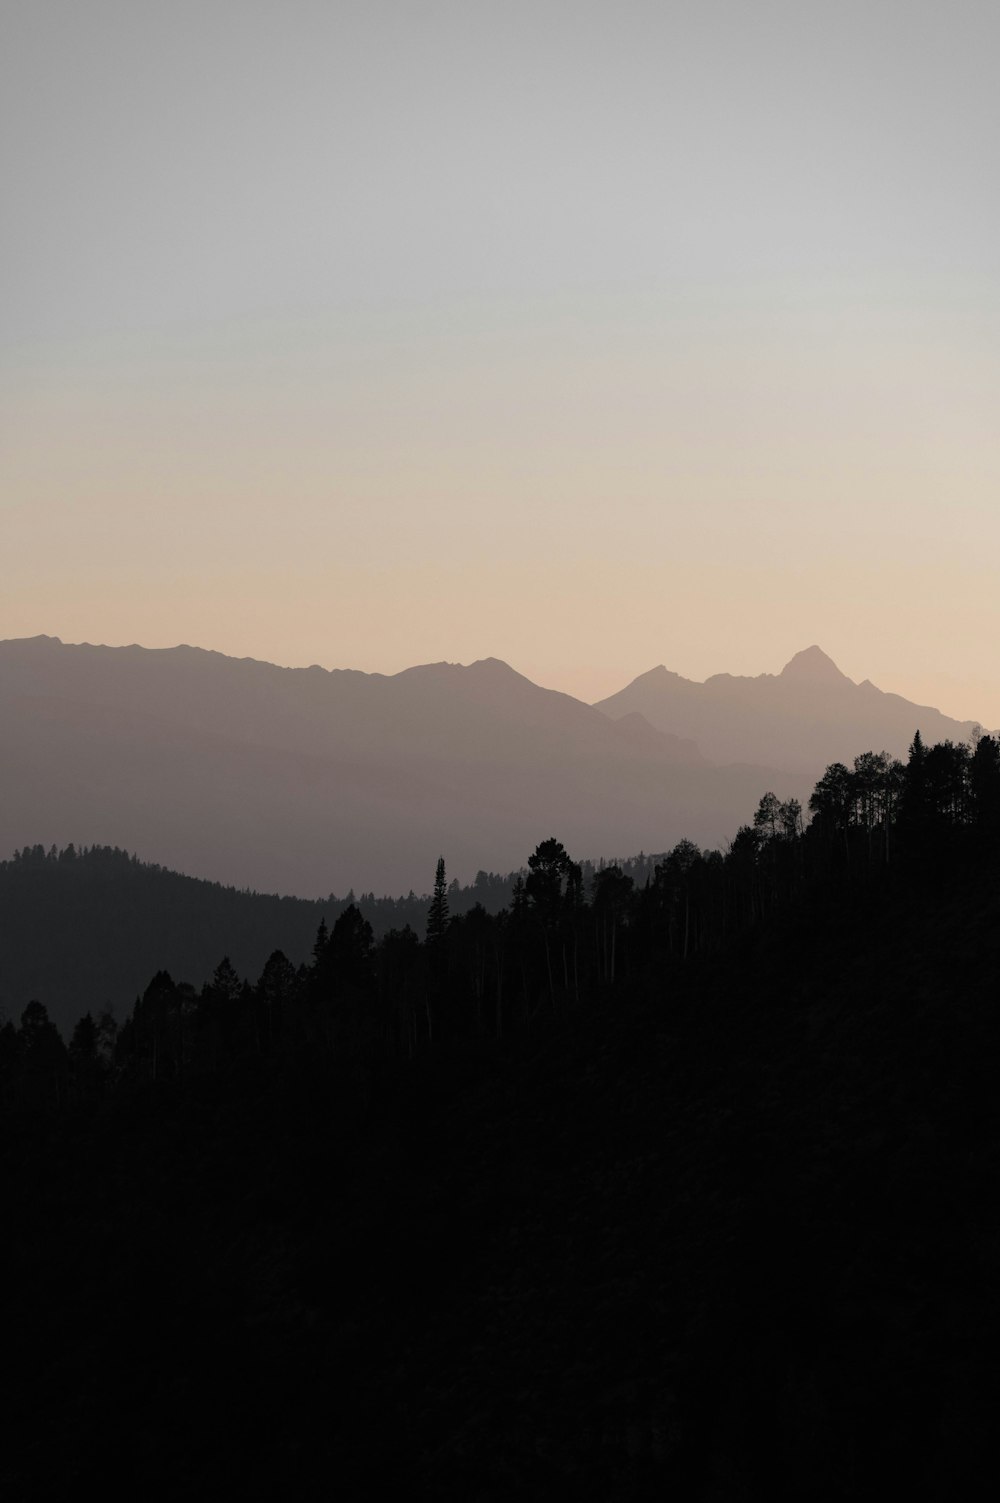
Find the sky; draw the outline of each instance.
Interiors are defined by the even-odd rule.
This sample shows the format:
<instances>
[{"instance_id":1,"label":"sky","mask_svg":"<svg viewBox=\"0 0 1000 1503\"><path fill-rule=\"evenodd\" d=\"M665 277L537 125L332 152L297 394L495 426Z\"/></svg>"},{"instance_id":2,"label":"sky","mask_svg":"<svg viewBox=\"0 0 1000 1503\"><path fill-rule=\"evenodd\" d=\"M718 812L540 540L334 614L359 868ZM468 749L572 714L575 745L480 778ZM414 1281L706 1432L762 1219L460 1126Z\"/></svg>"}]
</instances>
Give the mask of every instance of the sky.
<instances>
[{"instance_id":1,"label":"sky","mask_svg":"<svg viewBox=\"0 0 1000 1503\"><path fill-rule=\"evenodd\" d=\"M502 657L538 682L595 700L660 662L690 677L772 671L815 641L852 677L1000 727L1000 97L995 78L1000 18L993 3L580 0L169 0L7 0L0 33L0 638L48 633L70 641L196 645L272 661L393 672L417 662Z\"/></svg>"}]
</instances>

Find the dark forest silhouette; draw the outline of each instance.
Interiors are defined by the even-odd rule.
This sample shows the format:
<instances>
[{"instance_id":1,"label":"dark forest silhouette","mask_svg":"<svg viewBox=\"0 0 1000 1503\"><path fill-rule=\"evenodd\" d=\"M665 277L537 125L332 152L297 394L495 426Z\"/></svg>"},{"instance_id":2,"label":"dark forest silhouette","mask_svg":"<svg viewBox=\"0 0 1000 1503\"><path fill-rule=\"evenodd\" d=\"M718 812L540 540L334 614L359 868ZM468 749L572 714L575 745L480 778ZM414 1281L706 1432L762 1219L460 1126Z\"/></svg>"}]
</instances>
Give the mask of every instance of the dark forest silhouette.
<instances>
[{"instance_id":1,"label":"dark forest silhouette","mask_svg":"<svg viewBox=\"0 0 1000 1503\"><path fill-rule=\"evenodd\" d=\"M0 1018L17 1018L28 999L40 998L66 1039L81 1014L111 1008L120 1020L155 969L163 968L200 986L209 979L223 950L241 975L258 976L271 950L279 947L297 966L309 959L321 918L331 924L353 902L371 925L376 939L408 925L422 936L432 895L425 893L391 897L362 892L311 900L242 890L179 874L113 847L34 847L22 849L0 865ZM451 915L462 915L478 904L493 915L511 904L516 879L527 875L527 866L517 873L478 872L470 885L448 882L447 901ZM642 854L615 862L640 887L664 855ZM583 861L584 882L589 886L598 866Z\"/></svg>"},{"instance_id":2,"label":"dark forest silhouette","mask_svg":"<svg viewBox=\"0 0 1000 1503\"><path fill-rule=\"evenodd\" d=\"M235 1487L309 1496L320 1480L355 1498L394 1488L416 1497L799 1497L970 1496L989 1455L998 1384L996 997L1000 963L1000 747L993 737L925 746L917 733L905 763L872 751L826 769L805 809L768 791L722 853L681 841L638 877L614 862L586 872L554 835L539 841L500 909L458 908L442 856L420 922L376 932L356 901L318 921L301 963L274 947L253 980L222 958L201 988L159 970L120 1017L85 1013L65 1042L38 1000L0 1028L4 1176L15 1235L2 1243L11 1422L19 1441L0 1462L7 1495L66 1494L109 1475L123 1491L213 1493ZM40 877L85 858L29 851L13 864Z\"/></svg>"},{"instance_id":3,"label":"dark forest silhouette","mask_svg":"<svg viewBox=\"0 0 1000 1503\"><path fill-rule=\"evenodd\" d=\"M407 1055L433 1040L436 1015L439 1038L501 1037L504 1027L525 1027L544 1006L556 1011L580 1000L581 991L632 980L643 985L678 963L726 951L752 924L793 905L810 887L870 882L893 863L928 861L944 839L990 840L1000 824L1000 744L987 734L971 745L947 740L927 748L917 731L906 763L871 751L829 766L810 798L808 826L799 802L764 794L750 823L739 827L724 854L683 840L661 858L640 857L631 863L577 864L554 836L539 844L522 872L503 877L481 872L471 889L447 884L444 857L438 863L431 899L346 899L314 904L254 895L252 912L239 914L256 928L270 917L303 940L303 925L322 915L311 946L311 963L293 961L275 944L255 981L239 976L228 953L200 989L158 970L128 1015L119 996L96 1019L89 1013L76 1026L66 1052L42 1002L32 999L19 1028L9 1018L0 1031L7 1088L18 1075L17 1060L54 1060L53 1099L59 1100L72 1076L71 1061L86 1059L86 1079L178 1079L242 1056L291 1049L353 1050L367 1058ZM108 877L140 865L120 851L34 848L17 853L5 874L39 879L86 862ZM145 868L157 895L196 899L201 924L240 912L239 893ZM426 916L423 940L414 925ZM381 921L378 939L370 916Z\"/></svg>"}]
</instances>

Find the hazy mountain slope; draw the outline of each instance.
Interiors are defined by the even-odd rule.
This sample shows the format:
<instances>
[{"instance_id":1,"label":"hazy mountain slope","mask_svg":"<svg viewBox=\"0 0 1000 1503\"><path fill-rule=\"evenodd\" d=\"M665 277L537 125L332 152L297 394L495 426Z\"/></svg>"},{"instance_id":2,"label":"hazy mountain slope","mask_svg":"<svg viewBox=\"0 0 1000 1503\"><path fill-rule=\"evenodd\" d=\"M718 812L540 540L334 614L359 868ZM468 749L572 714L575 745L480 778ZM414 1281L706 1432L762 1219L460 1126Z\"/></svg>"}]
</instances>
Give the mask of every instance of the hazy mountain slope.
<instances>
[{"instance_id":1,"label":"hazy mountain slope","mask_svg":"<svg viewBox=\"0 0 1000 1503\"><path fill-rule=\"evenodd\" d=\"M163 650L64 644L50 637L0 642L0 692L39 695L151 715L199 733L215 734L246 744L336 758L385 753L388 745L405 746L408 758L489 756L501 761L528 761L546 746L559 752L568 738L591 757L634 744L635 732L627 727L611 733L593 708L567 695L539 687L495 658L467 666L443 663L414 667L392 676L347 670L293 669L184 646ZM663 761L698 764L704 760L696 747L662 733L655 739Z\"/></svg>"},{"instance_id":2,"label":"hazy mountain slope","mask_svg":"<svg viewBox=\"0 0 1000 1503\"><path fill-rule=\"evenodd\" d=\"M279 947L296 965L309 959L321 917L331 923L336 913L330 904L248 893L143 864L120 851L94 850L55 858L33 856L0 863L0 1015L16 1020L30 1000L39 999L67 1038L79 1017L89 1010L95 1015L110 1005L121 1022L157 970L167 969L175 979L199 985L209 979L223 955L228 955L240 975L256 981L270 952Z\"/></svg>"},{"instance_id":3,"label":"hazy mountain slope","mask_svg":"<svg viewBox=\"0 0 1000 1503\"><path fill-rule=\"evenodd\" d=\"M863 749L884 750L903 757L918 727L927 744L948 738L964 741L973 729L972 721L956 721L931 708L915 705L895 694L885 693L867 680L856 685L816 645L796 654L778 675L765 674L751 678L718 673L702 683L687 680L659 665L595 706L615 719L637 712L658 729L693 739L708 758L719 763L752 762L799 771L816 778L832 760L849 761Z\"/></svg>"},{"instance_id":4,"label":"hazy mountain slope","mask_svg":"<svg viewBox=\"0 0 1000 1503\"><path fill-rule=\"evenodd\" d=\"M175 869L242 886L305 895L356 888L386 891L427 888L438 853L445 853L450 872L469 881L478 868L514 870L545 835L556 834L577 856L668 848L684 835L707 845L729 838L776 776L765 768L711 768L691 743L663 734L631 715L618 724L591 706L535 685L494 659L469 666L431 664L390 677L342 671L284 669L184 647L163 651L66 646L51 637L0 643L0 853L35 843L119 845ZM804 780L786 777L775 790L784 796L809 792Z\"/></svg>"}]
</instances>

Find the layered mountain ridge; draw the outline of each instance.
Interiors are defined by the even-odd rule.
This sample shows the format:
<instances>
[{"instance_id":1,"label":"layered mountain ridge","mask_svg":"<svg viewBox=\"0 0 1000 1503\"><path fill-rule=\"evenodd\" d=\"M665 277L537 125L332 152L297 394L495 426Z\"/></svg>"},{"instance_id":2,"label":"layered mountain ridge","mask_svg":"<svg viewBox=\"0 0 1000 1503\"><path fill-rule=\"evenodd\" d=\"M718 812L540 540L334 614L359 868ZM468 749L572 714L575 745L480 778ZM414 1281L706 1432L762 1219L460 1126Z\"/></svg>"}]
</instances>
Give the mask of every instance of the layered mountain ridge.
<instances>
[{"instance_id":1,"label":"layered mountain ridge","mask_svg":"<svg viewBox=\"0 0 1000 1503\"><path fill-rule=\"evenodd\" d=\"M581 855L665 849L684 833L705 844L723 840L757 797L764 774L750 769L722 772L708 765L696 746L626 714L617 722L570 696L540 687L494 658L468 666L432 663L389 676L347 670L289 669L185 646L161 650L66 645L51 637L0 643L0 775L10 795L0 808L0 850L41 843L118 845L174 869L240 886L307 896L350 888L394 892L428 888L438 854L445 853L450 872L471 879L478 869L514 869L552 832Z\"/></svg>"},{"instance_id":2,"label":"layered mountain ridge","mask_svg":"<svg viewBox=\"0 0 1000 1503\"><path fill-rule=\"evenodd\" d=\"M858 685L842 672L826 653L815 644L795 654L777 675L765 674L750 678L718 673L701 682L686 679L659 665L595 706L613 718L639 713L655 727L694 741L705 756L715 763L746 761L816 777L833 761L849 761L863 749L885 750L898 757L904 756L917 728L927 743L946 739L965 740L974 733L975 721L958 721L930 707L916 705L895 694L883 692L867 679Z\"/></svg>"},{"instance_id":3,"label":"layered mountain ridge","mask_svg":"<svg viewBox=\"0 0 1000 1503\"><path fill-rule=\"evenodd\" d=\"M421 665L391 676L346 669L286 668L184 645L168 649L63 644L53 637L0 641L0 776L7 795L0 807L0 852L34 844L116 845L179 871L258 890L308 896L353 888L395 893L428 888L438 854L445 853L450 873L470 881L477 870L516 870L541 838L554 834L579 858L669 849L681 837L716 846L731 837L767 789L804 801L827 762L872 747L902 753L918 725L927 740L966 735L971 727L847 679L817 647L796 655L780 675L747 680L720 674L700 685L655 668L597 707L539 686L498 659Z\"/></svg>"}]
</instances>

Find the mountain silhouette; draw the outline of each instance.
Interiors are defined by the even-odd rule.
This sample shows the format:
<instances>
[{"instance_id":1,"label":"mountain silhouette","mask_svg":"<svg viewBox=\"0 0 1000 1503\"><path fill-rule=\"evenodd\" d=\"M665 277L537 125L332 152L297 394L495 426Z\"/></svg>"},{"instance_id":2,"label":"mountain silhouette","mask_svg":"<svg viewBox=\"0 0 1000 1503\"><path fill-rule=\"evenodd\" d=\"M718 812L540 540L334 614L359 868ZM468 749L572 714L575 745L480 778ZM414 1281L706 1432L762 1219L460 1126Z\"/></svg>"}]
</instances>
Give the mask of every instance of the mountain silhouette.
<instances>
[{"instance_id":1,"label":"mountain silhouette","mask_svg":"<svg viewBox=\"0 0 1000 1503\"><path fill-rule=\"evenodd\" d=\"M820 683L839 684L850 682L829 656L815 644L794 655L781 671L780 678L788 680L796 680L802 683L816 684Z\"/></svg>"},{"instance_id":2,"label":"mountain silhouette","mask_svg":"<svg viewBox=\"0 0 1000 1503\"><path fill-rule=\"evenodd\" d=\"M849 762L861 749L885 750L901 758L919 727L925 742L968 739L975 722L955 720L930 707L916 705L895 694L885 693L867 680L857 685L815 644L795 654L778 674L744 678L718 673L702 683L684 678L661 665L641 675L620 691L596 705L614 719L638 713L657 729L694 740L702 752L715 763L752 762L818 777L829 763L838 760Z\"/></svg>"},{"instance_id":3,"label":"mountain silhouette","mask_svg":"<svg viewBox=\"0 0 1000 1503\"><path fill-rule=\"evenodd\" d=\"M569 848L586 857L668 848L685 835L703 845L726 840L776 776L754 766L712 767L690 739L653 726L639 714L624 713L616 720L566 694L539 687L498 660L423 665L390 676L349 670L291 669L185 646L161 650L64 644L54 637L0 642L0 775L8 795L0 810L0 852L35 844L117 845L176 870L246 887L308 896L351 888L395 892L426 889L438 854L446 852L450 872L470 880L478 868L515 870L545 833L556 831ZM808 796L807 785L792 775L775 790L783 796Z\"/></svg>"}]
</instances>

